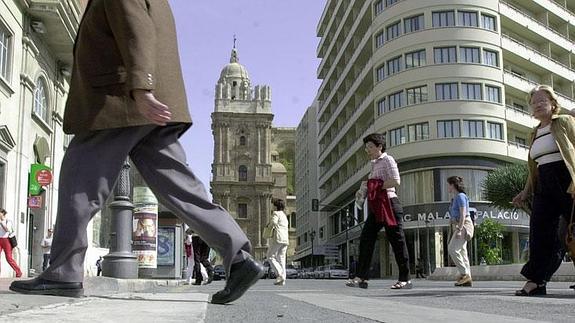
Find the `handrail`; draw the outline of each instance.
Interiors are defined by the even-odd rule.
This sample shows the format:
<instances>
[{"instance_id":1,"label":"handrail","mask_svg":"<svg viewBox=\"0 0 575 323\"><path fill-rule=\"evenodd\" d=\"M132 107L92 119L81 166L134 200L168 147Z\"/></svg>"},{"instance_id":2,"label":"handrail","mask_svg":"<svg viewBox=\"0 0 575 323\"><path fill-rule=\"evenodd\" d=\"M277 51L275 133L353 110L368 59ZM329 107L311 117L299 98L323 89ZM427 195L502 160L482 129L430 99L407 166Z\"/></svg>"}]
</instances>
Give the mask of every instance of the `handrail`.
<instances>
[{"instance_id":1,"label":"handrail","mask_svg":"<svg viewBox=\"0 0 575 323\"><path fill-rule=\"evenodd\" d=\"M559 65L568 69L573 72L575 72L575 69L574 69L567 65L559 61L558 61L550 56L545 54L521 41L514 38L506 34L502 34L502 38L508 39L509 40L535 53L544 58L552 61Z\"/></svg>"},{"instance_id":2,"label":"handrail","mask_svg":"<svg viewBox=\"0 0 575 323\"><path fill-rule=\"evenodd\" d=\"M549 30L563 39L570 41L571 43L575 45L575 42L572 41L566 38L567 37L549 26L546 25L539 21L534 17L530 15L530 14L503 0L499 2L507 6L511 9L527 17L541 26Z\"/></svg>"}]
</instances>

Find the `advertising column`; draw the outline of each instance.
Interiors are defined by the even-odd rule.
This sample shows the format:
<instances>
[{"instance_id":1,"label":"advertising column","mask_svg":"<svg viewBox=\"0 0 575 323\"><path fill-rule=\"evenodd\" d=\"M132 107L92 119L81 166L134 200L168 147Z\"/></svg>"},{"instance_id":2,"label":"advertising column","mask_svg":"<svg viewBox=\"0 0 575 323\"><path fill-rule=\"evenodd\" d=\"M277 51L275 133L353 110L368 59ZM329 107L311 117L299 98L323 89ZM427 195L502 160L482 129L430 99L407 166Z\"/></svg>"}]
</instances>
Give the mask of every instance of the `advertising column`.
<instances>
[{"instance_id":1,"label":"advertising column","mask_svg":"<svg viewBox=\"0 0 575 323\"><path fill-rule=\"evenodd\" d=\"M133 252L138 256L138 267L141 269L153 269L157 268L157 243L158 221L158 202L151 190L147 187L134 187L133 197L134 203L133 228Z\"/></svg>"}]
</instances>

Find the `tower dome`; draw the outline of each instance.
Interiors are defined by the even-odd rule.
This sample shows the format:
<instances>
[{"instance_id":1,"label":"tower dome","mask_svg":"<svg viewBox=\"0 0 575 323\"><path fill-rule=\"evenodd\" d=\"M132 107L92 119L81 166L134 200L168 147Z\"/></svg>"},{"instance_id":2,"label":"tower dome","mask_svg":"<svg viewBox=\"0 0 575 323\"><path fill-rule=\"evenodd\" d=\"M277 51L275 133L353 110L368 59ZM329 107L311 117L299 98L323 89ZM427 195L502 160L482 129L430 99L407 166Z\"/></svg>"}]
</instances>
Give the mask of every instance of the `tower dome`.
<instances>
[{"instance_id":1,"label":"tower dome","mask_svg":"<svg viewBox=\"0 0 575 323\"><path fill-rule=\"evenodd\" d=\"M236 48L233 48L231 54L230 63L225 66L222 70L220 76L220 82L227 80L234 79L249 80L249 75L245 67L239 63L238 53Z\"/></svg>"}]
</instances>

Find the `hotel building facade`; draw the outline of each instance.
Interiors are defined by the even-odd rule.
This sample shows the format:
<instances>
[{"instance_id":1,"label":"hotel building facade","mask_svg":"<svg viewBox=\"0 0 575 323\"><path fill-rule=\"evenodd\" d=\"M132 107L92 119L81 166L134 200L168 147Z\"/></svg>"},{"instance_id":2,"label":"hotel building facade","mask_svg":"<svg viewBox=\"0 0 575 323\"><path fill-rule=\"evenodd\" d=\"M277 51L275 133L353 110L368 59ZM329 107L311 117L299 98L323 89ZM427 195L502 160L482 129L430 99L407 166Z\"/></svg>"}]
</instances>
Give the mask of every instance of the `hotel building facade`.
<instances>
[{"instance_id":1,"label":"hotel building facade","mask_svg":"<svg viewBox=\"0 0 575 323\"><path fill-rule=\"evenodd\" d=\"M529 217L521 211L502 212L491 207L482 192L482 183L489 171L506 164L526 162L528 152L528 135L535 122L529 112L525 96L536 84L548 84L554 87L564 108L575 108L575 0L485 0L480 2L465 0L411 0L341 1L329 0L316 29L320 38L317 53L321 61L316 74L323 81L317 94L318 182L320 204L340 207L321 207L318 217L326 222L319 230L326 232L326 246L339 248L339 260L345 264L358 257L361 225L365 215L353 207L354 194L371 169L361 139L372 131L386 134L387 150L398 162L402 180L398 195L404 206L404 222L412 268L420 257L433 269L448 265L447 244L450 236L448 207L450 201L445 180L454 174L464 178L472 208L477 209L477 224L489 217L504 224L505 230L501 243L504 263L523 262L528 244ZM373 276L388 276L394 273L393 256L382 231L373 265ZM476 246L472 241L471 257L473 264L478 264ZM350 221L348 214L358 216Z\"/></svg>"}]
</instances>

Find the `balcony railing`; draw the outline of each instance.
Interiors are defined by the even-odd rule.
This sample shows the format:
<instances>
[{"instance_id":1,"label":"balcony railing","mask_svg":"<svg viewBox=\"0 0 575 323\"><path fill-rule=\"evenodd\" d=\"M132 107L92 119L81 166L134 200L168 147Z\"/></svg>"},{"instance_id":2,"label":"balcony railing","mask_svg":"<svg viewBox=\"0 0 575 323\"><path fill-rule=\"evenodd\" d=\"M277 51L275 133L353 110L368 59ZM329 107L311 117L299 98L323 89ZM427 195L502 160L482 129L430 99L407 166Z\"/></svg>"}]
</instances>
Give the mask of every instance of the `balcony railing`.
<instances>
[{"instance_id":1,"label":"balcony railing","mask_svg":"<svg viewBox=\"0 0 575 323\"><path fill-rule=\"evenodd\" d=\"M524 149L529 150L529 146L528 145L513 141L508 141L508 145L511 146Z\"/></svg>"},{"instance_id":2,"label":"balcony railing","mask_svg":"<svg viewBox=\"0 0 575 323\"><path fill-rule=\"evenodd\" d=\"M536 23L542 27L550 31L555 34L561 38L570 42L575 46L575 42L574 42L570 40L564 35L549 26L544 24L528 13L517 7L505 1L500 1L501 4L508 7L515 12L524 16Z\"/></svg>"},{"instance_id":3,"label":"balcony railing","mask_svg":"<svg viewBox=\"0 0 575 323\"><path fill-rule=\"evenodd\" d=\"M502 38L505 39L509 40L514 43L530 51L534 54L539 56L545 59L547 59L567 69L572 72L575 72L575 69L574 69L567 65L555 59L550 56L545 54L534 48L526 44L522 41L516 39L506 34L502 34ZM575 46L575 42L573 45Z\"/></svg>"}]
</instances>

